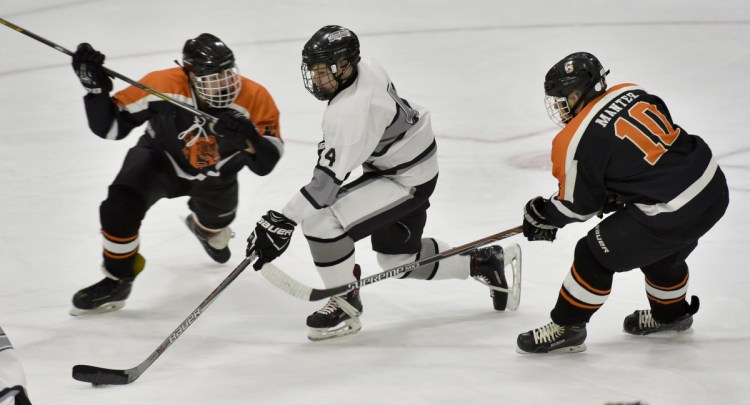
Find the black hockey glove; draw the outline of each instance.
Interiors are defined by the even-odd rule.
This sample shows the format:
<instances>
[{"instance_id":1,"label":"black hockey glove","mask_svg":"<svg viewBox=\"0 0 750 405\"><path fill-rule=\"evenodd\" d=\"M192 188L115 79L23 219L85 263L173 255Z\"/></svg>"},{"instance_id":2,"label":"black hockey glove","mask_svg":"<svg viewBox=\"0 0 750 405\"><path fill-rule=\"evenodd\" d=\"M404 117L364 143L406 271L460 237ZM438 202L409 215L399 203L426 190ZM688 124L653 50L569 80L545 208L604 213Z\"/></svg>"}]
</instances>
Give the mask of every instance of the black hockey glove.
<instances>
[{"instance_id":1,"label":"black hockey glove","mask_svg":"<svg viewBox=\"0 0 750 405\"><path fill-rule=\"evenodd\" d=\"M232 150L243 150L248 148L248 142L254 146L260 141L260 135L256 127L251 121L239 112L235 110L223 111L218 117L218 121L212 124L212 130L224 138L224 142L228 148Z\"/></svg>"},{"instance_id":2,"label":"black hockey glove","mask_svg":"<svg viewBox=\"0 0 750 405\"><path fill-rule=\"evenodd\" d=\"M606 214L618 211L625 208L625 204L621 201L619 195L615 194L608 194L605 196L605 200L601 209L597 214L598 218L603 218L603 215Z\"/></svg>"},{"instance_id":3,"label":"black hockey glove","mask_svg":"<svg viewBox=\"0 0 750 405\"><path fill-rule=\"evenodd\" d=\"M280 213L270 209L267 214L263 215L256 225L254 230L247 241L246 255L249 256L254 252L258 254L258 258L254 264L255 270L260 270L263 264L272 261L281 255L287 248L291 239L294 230L297 224Z\"/></svg>"},{"instance_id":4,"label":"black hockey glove","mask_svg":"<svg viewBox=\"0 0 750 405\"><path fill-rule=\"evenodd\" d=\"M113 89L112 81L103 68L105 57L102 53L96 50L89 43L81 43L78 47L72 58L72 64L75 72L87 92L93 94L107 94Z\"/></svg>"},{"instance_id":5,"label":"black hockey glove","mask_svg":"<svg viewBox=\"0 0 750 405\"><path fill-rule=\"evenodd\" d=\"M546 240L551 242L555 240L556 234L558 228L548 223L542 212L544 204L549 201L541 197L536 197L527 202L524 208L523 231L524 236L530 241Z\"/></svg>"}]
</instances>

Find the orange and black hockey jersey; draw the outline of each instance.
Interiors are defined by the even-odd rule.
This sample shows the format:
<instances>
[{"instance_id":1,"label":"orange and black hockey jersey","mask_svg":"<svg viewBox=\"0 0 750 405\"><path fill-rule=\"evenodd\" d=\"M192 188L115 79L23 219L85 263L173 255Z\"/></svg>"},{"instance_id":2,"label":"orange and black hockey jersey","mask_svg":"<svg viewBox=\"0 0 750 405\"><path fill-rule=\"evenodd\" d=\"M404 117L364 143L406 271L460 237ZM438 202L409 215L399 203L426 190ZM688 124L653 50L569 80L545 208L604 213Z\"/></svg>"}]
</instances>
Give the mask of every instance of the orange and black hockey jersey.
<instances>
[{"instance_id":1,"label":"orange and black hockey jersey","mask_svg":"<svg viewBox=\"0 0 750 405\"><path fill-rule=\"evenodd\" d=\"M105 139L123 139L135 128L147 122L146 133L141 141L146 142L155 149L163 151L178 176L191 180L201 180L207 177L235 173L246 166L258 174L266 174L255 161L261 157L247 153L224 149L221 137L213 133L203 118L134 86L130 86L117 93L105 103L101 98L106 95L86 95L85 101L89 125L93 132ZM261 135L272 139L281 156L283 145L280 141L279 122L279 112L271 96L263 86L243 76L241 92L230 108L241 112L255 124ZM173 99L192 106L197 106L187 78L180 67L151 72L141 79L141 83ZM205 112L217 117L223 110L213 109Z\"/></svg>"},{"instance_id":2,"label":"orange and black hockey jersey","mask_svg":"<svg viewBox=\"0 0 750 405\"><path fill-rule=\"evenodd\" d=\"M629 206L629 210L637 220L658 228L667 228L681 224L686 219L704 212L726 188L726 180L708 146L700 137L690 134L674 123L664 101L633 84L619 84L593 100L560 131L553 141L551 158L553 165L552 171L559 183L558 191L544 208L544 214L551 224L560 227L575 221L584 221L597 214L603 208L606 198L616 196L617 200Z\"/></svg>"}]
</instances>

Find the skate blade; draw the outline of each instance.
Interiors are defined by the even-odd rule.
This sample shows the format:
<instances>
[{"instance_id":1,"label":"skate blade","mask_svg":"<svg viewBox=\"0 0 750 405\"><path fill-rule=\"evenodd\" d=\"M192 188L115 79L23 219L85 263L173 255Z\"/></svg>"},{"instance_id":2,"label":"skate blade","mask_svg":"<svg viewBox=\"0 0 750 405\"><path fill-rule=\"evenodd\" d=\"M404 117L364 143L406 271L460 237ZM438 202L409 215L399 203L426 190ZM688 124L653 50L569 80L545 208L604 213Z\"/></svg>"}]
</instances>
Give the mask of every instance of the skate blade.
<instances>
[{"instance_id":1,"label":"skate blade","mask_svg":"<svg viewBox=\"0 0 750 405\"><path fill-rule=\"evenodd\" d=\"M534 355L557 354L563 354L583 352L587 350L586 344L581 344L579 345L571 346L557 349L546 352L528 352L521 349L517 347L516 352L523 355Z\"/></svg>"},{"instance_id":2,"label":"skate blade","mask_svg":"<svg viewBox=\"0 0 750 405\"><path fill-rule=\"evenodd\" d=\"M508 297L506 307L507 310L516 311L520 305L521 289L521 282L522 278L521 274L522 264L522 258L521 249L518 244L514 244L504 248L504 255L505 266L509 265L511 267L513 276L513 281L508 293Z\"/></svg>"},{"instance_id":3,"label":"skate blade","mask_svg":"<svg viewBox=\"0 0 750 405\"><path fill-rule=\"evenodd\" d=\"M494 286L482 279L475 278L475 280L486 286L491 290L498 292L504 293L508 295L506 304L504 309L494 308L499 311L507 310L512 311L516 311L520 305L521 287L521 275L522 263L521 248L517 243L504 248L504 269L510 266L513 276L511 285L507 288Z\"/></svg>"},{"instance_id":4,"label":"skate blade","mask_svg":"<svg viewBox=\"0 0 750 405\"><path fill-rule=\"evenodd\" d=\"M126 301L114 301L102 305L96 308L92 309L82 309L74 307L68 313L73 316L81 316L98 314L115 311L120 309L124 307Z\"/></svg>"},{"instance_id":5,"label":"skate blade","mask_svg":"<svg viewBox=\"0 0 750 405\"><path fill-rule=\"evenodd\" d=\"M351 318L344 321L344 325L335 329L325 328L309 328L308 333L308 339L312 341L318 341L330 339L344 336L356 333L360 331L362 327L358 319L351 319Z\"/></svg>"},{"instance_id":6,"label":"skate blade","mask_svg":"<svg viewBox=\"0 0 750 405\"><path fill-rule=\"evenodd\" d=\"M668 339L673 337L676 335L683 335L695 333L692 327L688 327L683 329L672 329L653 332L647 332L633 333L623 329L623 332L630 336L643 337L653 338L658 339Z\"/></svg>"},{"instance_id":7,"label":"skate blade","mask_svg":"<svg viewBox=\"0 0 750 405\"><path fill-rule=\"evenodd\" d=\"M583 352L587 350L587 348L585 344L581 344L579 345L578 345L552 350L548 352L553 354L558 353L574 353Z\"/></svg>"}]
</instances>

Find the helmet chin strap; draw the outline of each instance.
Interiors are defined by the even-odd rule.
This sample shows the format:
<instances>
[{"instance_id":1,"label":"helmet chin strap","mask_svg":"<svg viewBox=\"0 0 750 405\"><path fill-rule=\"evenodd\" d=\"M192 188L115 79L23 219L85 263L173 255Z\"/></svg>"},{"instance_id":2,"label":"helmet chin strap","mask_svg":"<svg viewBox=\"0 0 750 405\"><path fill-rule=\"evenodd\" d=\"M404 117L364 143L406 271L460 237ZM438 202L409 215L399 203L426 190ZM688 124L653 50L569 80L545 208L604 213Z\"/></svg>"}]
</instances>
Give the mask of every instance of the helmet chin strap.
<instances>
[{"instance_id":1,"label":"helmet chin strap","mask_svg":"<svg viewBox=\"0 0 750 405\"><path fill-rule=\"evenodd\" d=\"M586 88L585 92L581 94L575 104L570 108L570 112L571 116L568 121L572 120L576 116L578 112L577 111L579 107L584 108L588 101L585 95L589 93L593 88L594 90L597 86L601 87L603 86L601 82L609 71L607 71L600 80Z\"/></svg>"},{"instance_id":2,"label":"helmet chin strap","mask_svg":"<svg viewBox=\"0 0 750 405\"><path fill-rule=\"evenodd\" d=\"M173 60L175 64L183 69L183 71L186 75L186 79L188 80L189 87L192 94L192 97L195 101L195 105L199 110L203 111L207 109L207 104L196 90L193 84L192 80L190 80L189 74L185 70L185 66L177 60Z\"/></svg>"},{"instance_id":3,"label":"helmet chin strap","mask_svg":"<svg viewBox=\"0 0 750 405\"><path fill-rule=\"evenodd\" d=\"M592 89L596 89L597 92L603 87L607 85L602 83L603 82L607 83L605 78L611 71L602 69L600 72L600 79L596 82L586 88L585 92L583 92L579 98L574 106L570 108L571 114L571 120L577 113L575 112L578 108L580 104L582 109L587 103L586 96Z\"/></svg>"},{"instance_id":4,"label":"helmet chin strap","mask_svg":"<svg viewBox=\"0 0 750 405\"><path fill-rule=\"evenodd\" d=\"M337 85L335 90L331 94L330 100L332 99L339 93L348 87L353 83L357 76L357 71L355 68L355 66L350 63L341 71L340 75L336 75L338 68L336 65L330 65L331 72L333 73L333 78ZM340 79L350 67L353 70L350 76L345 79Z\"/></svg>"},{"instance_id":5,"label":"helmet chin strap","mask_svg":"<svg viewBox=\"0 0 750 405\"><path fill-rule=\"evenodd\" d=\"M189 77L187 78L192 98L194 101L194 105L198 110L203 111L207 111L211 109L210 105L207 102L196 90L191 79Z\"/></svg>"},{"instance_id":6,"label":"helmet chin strap","mask_svg":"<svg viewBox=\"0 0 750 405\"><path fill-rule=\"evenodd\" d=\"M584 98L583 97L579 97L575 104L571 107L570 108L570 117L566 122L565 120L566 123L570 121L578 114L577 109L578 111L579 105L583 108L582 102L584 102Z\"/></svg>"}]
</instances>

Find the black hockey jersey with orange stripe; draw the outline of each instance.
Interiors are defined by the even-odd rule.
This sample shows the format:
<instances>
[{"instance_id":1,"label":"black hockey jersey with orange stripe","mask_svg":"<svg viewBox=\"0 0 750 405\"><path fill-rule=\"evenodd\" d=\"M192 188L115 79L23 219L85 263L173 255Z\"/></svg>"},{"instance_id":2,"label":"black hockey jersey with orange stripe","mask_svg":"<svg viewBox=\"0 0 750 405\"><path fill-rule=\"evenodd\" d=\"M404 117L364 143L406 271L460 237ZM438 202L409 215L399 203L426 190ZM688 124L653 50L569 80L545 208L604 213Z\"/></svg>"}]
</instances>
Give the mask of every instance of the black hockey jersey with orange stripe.
<instances>
[{"instance_id":1,"label":"black hockey jersey with orange stripe","mask_svg":"<svg viewBox=\"0 0 750 405\"><path fill-rule=\"evenodd\" d=\"M207 177L235 173L246 166L253 168L253 155L235 150L226 150L222 142L223 138L211 132L204 119L175 105L134 86L130 86L114 94L110 103L103 106L97 95L89 95L85 97L89 126L99 136L106 139L123 139L136 127L148 122L145 138L150 146L163 152L180 177L199 181ZM279 112L271 96L263 86L242 76L242 88L231 108L238 110L253 121L262 135L280 139L279 126ZM141 79L141 83L171 98L193 106L197 105L187 77L180 67L151 72ZM217 117L222 110L213 109L206 112Z\"/></svg>"},{"instance_id":2,"label":"black hockey jersey with orange stripe","mask_svg":"<svg viewBox=\"0 0 750 405\"><path fill-rule=\"evenodd\" d=\"M726 192L726 181L709 147L700 137L692 135L674 123L664 101L633 84L621 84L610 88L607 92L591 102L563 128L553 141L552 154L553 174L558 180L558 191L544 207L544 214L551 224L560 227L575 221L584 221L597 214L603 207L608 196L616 196L617 200L636 208L629 210L638 220L658 228L677 227L710 207L722 192Z\"/></svg>"}]
</instances>

